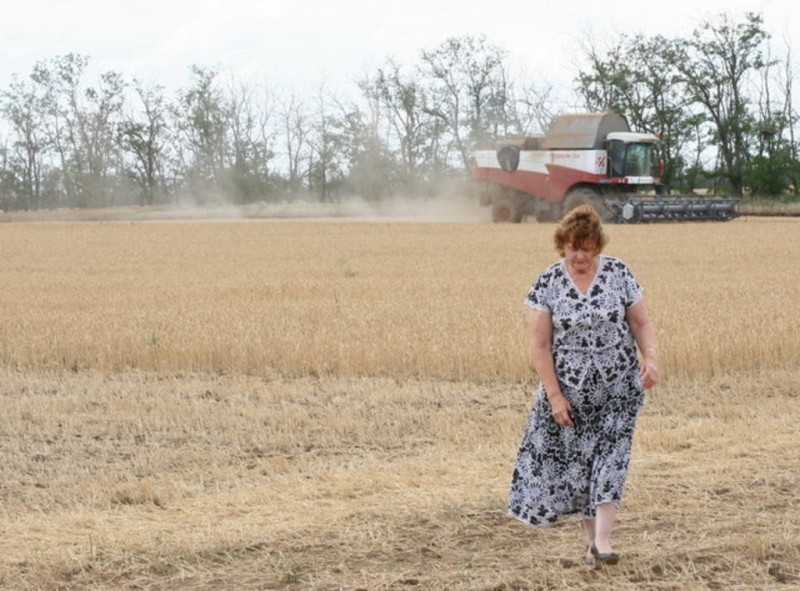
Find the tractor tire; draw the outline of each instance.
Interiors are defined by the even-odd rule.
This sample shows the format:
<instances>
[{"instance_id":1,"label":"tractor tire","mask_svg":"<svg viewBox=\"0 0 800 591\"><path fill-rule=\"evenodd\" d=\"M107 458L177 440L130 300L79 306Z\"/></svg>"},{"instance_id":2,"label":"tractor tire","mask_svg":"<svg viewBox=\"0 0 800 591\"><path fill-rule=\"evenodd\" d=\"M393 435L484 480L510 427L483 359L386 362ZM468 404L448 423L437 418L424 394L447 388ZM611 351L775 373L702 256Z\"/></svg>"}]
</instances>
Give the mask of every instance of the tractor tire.
<instances>
[{"instance_id":1,"label":"tractor tire","mask_svg":"<svg viewBox=\"0 0 800 591\"><path fill-rule=\"evenodd\" d=\"M603 222L607 222L611 221L611 214L604 205L601 196L596 192L588 188L580 188L569 192L564 200L563 215L582 205L590 205L595 209L600 216Z\"/></svg>"},{"instance_id":2,"label":"tractor tire","mask_svg":"<svg viewBox=\"0 0 800 591\"><path fill-rule=\"evenodd\" d=\"M512 201L503 199L494 203L492 209L492 219L494 223L519 223L522 219L522 213L517 205Z\"/></svg>"},{"instance_id":3,"label":"tractor tire","mask_svg":"<svg viewBox=\"0 0 800 591\"><path fill-rule=\"evenodd\" d=\"M513 172L518 169L520 156L520 147L515 145L506 145L499 149L497 153L497 159L500 166L505 172Z\"/></svg>"}]
</instances>

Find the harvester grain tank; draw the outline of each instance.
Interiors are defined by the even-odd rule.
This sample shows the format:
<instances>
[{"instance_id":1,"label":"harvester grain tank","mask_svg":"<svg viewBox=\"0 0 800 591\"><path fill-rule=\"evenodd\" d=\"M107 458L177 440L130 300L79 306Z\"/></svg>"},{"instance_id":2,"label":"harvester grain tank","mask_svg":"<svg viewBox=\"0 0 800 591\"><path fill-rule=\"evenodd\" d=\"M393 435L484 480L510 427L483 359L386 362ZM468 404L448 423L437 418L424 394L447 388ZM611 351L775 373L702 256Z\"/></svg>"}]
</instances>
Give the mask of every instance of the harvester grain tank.
<instances>
[{"instance_id":1,"label":"harvester grain tank","mask_svg":"<svg viewBox=\"0 0 800 591\"><path fill-rule=\"evenodd\" d=\"M581 204L592 204L607 221L625 223L698 220L729 220L739 216L739 199L721 196L668 195L656 171L654 149L659 140L654 134L632 132L625 117L617 112L597 113L569 114L556 116L545 136L515 138L498 141L493 149L477 151L474 155L473 178L479 182L481 204L492 206L492 219L497 222L519 222L527 215L535 216L539 221L556 221L566 212Z\"/></svg>"}]
</instances>

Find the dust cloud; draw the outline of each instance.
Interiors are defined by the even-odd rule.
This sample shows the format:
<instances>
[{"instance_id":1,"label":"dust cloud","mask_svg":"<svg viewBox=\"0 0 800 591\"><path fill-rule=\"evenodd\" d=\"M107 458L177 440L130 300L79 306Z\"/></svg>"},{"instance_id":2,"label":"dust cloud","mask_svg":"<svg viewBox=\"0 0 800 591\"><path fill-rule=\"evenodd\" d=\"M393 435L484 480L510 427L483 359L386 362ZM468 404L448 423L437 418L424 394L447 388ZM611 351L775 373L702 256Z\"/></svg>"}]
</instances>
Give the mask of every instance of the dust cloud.
<instances>
[{"instance_id":1,"label":"dust cloud","mask_svg":"<svg viewBox=\"0 0 800 591\"><path fill-rule=\"evenodd\" d=\"M492 221L489 208L481 206L473 195L450 194L435 197L388 197L379 202L372 202L352 197L331 202L297 200L275 203L263 202L245 205L230 204L221 200L214 202L207 201L202 205L190 202L157 206L132 206L91 209L67 209L0 212L0 222L36 222L47 221L74 222L97 221L101 222L160 221L288 221L346 221L379 222L456 223L480 223Z\"/></svg>"},{"instance_id":2,"label":"dust cloud","mask_svg":"<svg viewBox=\"0 0 800 591\"><path fill-rule=\"evenodd\" d=\"M416 198L401 197L387 198L379 202L369 202L355 198L351 198L331 203L298 202L274 205L262 205L246 208L245 217L288 219L329 220L377 222L481 223L491 220L489 209L479 206L476 200L458 196L437 196L439 197Z\"/></svg>"}]
</instances>

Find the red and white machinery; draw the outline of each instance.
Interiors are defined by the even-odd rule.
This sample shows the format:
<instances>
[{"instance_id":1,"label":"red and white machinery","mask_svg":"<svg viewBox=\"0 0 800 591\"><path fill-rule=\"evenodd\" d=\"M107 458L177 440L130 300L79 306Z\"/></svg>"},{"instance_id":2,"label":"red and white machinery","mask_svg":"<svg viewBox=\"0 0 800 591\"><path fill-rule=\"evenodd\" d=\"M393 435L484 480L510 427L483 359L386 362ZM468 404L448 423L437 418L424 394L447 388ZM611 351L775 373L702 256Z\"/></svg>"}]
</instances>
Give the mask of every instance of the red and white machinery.
<instances>
[{"instance_id":1,"label":"red and white machinery","mask_svg":"<svg viewBox=\"0 0 800 591\"><path fill-rule=\"evenodd\" d=\"M739 199L715 196L687 196L667 195L656 170L653 150L659 139L653 134L632 132L624 116L611 112L561 115L554 118L546 136L517 138L497 142L494 149L478 151L474 154L473 177L479 183L481 204L492 206L492 217L495 222L520 222L526 214L534 216L540 221L554 221L576 206L586 203L593 205L607 222L643 222L689 220L728 220L739 216Z\"/></svg>"}]
</instances>

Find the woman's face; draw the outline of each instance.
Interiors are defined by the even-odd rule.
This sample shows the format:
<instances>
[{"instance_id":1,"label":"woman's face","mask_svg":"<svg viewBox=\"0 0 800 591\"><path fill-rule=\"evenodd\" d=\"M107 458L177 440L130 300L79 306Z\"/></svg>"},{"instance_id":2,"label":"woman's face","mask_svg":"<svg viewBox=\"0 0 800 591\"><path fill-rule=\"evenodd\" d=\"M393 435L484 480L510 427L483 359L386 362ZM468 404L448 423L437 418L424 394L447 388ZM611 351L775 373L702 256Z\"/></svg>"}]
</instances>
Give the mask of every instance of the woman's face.
<instances>
[{"instance_id":1,"label":"woman's face","mask_svg":"<svg viewBox=\"0 0 800 591\"><path fill-rule=\"evenodd\" d=\"M571 271L581 274L591 272L594 268L594 260L598 253L597 244L592 242L575 245L568 244L564 246L565 259Z\"/></svg>"}]
</instances>

